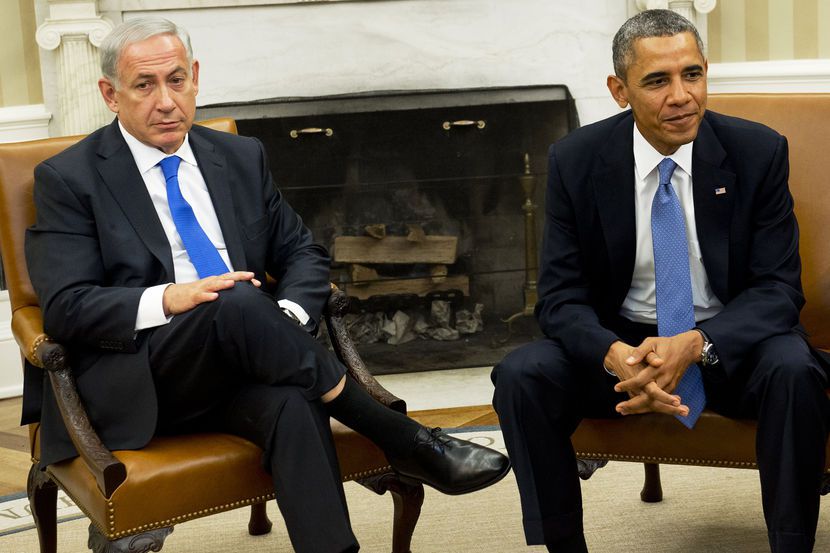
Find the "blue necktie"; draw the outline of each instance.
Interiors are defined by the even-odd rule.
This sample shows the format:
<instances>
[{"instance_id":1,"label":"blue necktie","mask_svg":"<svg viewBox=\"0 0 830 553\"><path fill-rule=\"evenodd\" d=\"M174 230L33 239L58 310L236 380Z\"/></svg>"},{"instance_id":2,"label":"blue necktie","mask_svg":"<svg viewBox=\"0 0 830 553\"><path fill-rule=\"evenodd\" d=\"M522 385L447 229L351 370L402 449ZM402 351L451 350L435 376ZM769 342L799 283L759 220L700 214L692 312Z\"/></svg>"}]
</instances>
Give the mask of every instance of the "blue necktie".
<instances>
[{"instance_id":1,"label":"blue necktie","mask_svg":"<svg viewBox=\"0 0 830 553\"><path fill-rule=\"evenodd\" d=\"M159 163L165 178L168 202L172 218L190 259L200 278L224 274L228 269L217 249L201 227L191 207L181 194L177 175L181 159L177 156L171 156L164 159Z\"/></svg>"},{"instance_id":2,"label":"blue necktie","mask_svg":"<svg viewBox=\"0 0 830 553\"><path fill-rule=\"evenodd\" d=\"M692 329L695 325L685 220L684 213L671 184L671 177L678 164L666 157L658 164L659 186L652 203L652 232L655 273L657 321L659 336L672 336ZM675 391L681 398L682 403L689 407L688 417L676 416L687 428L693 428L705 405L706 401L701 373L697 364L692 364L686 370Z\"/></svg>"}]
</instances>

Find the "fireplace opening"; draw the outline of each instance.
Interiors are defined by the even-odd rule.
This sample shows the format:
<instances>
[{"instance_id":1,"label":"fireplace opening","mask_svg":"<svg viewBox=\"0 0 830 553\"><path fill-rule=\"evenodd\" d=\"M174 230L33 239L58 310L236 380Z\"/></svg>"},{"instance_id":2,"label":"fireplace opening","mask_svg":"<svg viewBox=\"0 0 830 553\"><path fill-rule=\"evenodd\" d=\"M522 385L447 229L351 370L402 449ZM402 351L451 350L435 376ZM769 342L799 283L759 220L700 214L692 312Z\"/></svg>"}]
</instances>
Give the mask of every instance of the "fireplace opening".
<instances>
[{"instance_id":1,"label":"fireplace opening","mask_svg":"<svg viewBox=\"0 0 830 553\"><path fill-rule=\"evenodd\" d=\"M578 125L573 101L564 86L527 87L379 93L305 99L281 99L248 104L224 104L200 108L199 118L226 115L236 117L240 134L258 137L264 143L277 187L333 257L331 280L350 296L349 329L368 368L375 374L492 365L515 347L541 335L530 313L535 301L536 255L543 222L547 147Z\"/></svg>"}]
</instances>

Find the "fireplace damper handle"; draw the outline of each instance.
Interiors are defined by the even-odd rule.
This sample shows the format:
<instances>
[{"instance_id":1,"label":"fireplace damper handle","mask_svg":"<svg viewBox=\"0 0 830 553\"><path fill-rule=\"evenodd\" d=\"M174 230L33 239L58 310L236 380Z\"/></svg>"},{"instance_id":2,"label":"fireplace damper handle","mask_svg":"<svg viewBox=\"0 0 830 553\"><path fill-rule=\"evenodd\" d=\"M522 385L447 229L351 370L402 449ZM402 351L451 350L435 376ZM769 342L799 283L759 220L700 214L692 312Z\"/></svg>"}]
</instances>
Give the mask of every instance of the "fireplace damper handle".
<instances>
[{"instance_id":1,"label":"fireplace damper handle","mask_svg":"<svg viewBox=\"0 0 830 553\"><path fill-rule=\"evenodd\" d=\"M310 128L297 129L293 129L289 132L290 138L298 138L302 135L308 135L323 134L327 137L331 137L334 133L332 128L326 128L308 127Z\"/></svg>"},{"instance_id":2,"label":"fireplace damper handle","mask_svg":"<svg viewBox=\"0 0 830 553\"><path fill-rule=\"evenodd\" d=\"M484 129L486 126L486 121L482 120L457 120L455 121L444 121L442 124L442 128L448 131L456 127L470 127L474 126L479 129Z\"/></svg>"}]
</instances>

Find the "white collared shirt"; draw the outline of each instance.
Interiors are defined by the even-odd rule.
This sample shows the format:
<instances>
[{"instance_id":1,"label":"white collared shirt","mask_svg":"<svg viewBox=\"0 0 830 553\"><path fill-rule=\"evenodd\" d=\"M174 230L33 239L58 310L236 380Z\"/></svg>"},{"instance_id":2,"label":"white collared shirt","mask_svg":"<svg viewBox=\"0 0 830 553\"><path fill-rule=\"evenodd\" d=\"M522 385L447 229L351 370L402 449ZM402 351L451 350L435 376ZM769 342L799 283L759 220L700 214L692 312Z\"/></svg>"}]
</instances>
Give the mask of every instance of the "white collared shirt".
<instances>
[{"instance_id":1,"label":"white collared shirt","mask_svg":"<svg viewBox=\"0 0 830 553\"><path fill-rule=\"evenodd\" d=\"M664 157L648 143L634 123L633 138L633 150L635 162L635 176L636 254L631 286L620 310L620 315L632 321L649 324L657 324L653 245L651 230L651 210L654 196L659 185L658 164L666 157L678 163L670 181L684 212L695 317L696 322L710 318L722 310L723 305L712 291L703 262L696 228L692 182L692 159L693 143L683 144L675 153Z\"/></svg>"},{"instance_id":2,"label":"white collared shirt","mask_svg":"<svg viewBox=\"0 0 830 553\"><path fill-rule=\"evenodd\" d=\"M131 152L151 199L171 248L174 267L174 283L194 282L200 278L188 255L171 215L167 198L166 183L159 162L169 156L162 151L144 144L130 134L119 121L119 128ZM181 193L192 209L200 225L219 253L229 270L233 271L220 225L205 181L189 143L189 135L185 135L183 143L174 154L181 158L178 174ZM173 318L164 314L162 299L164 291L171 283L148 287L141 296L135 326L136 331L165 324ZM283 299L278 302L281 308L291 311L305 325L310 318L303 308L290 300Z\"/></svg>"}]
</instances>

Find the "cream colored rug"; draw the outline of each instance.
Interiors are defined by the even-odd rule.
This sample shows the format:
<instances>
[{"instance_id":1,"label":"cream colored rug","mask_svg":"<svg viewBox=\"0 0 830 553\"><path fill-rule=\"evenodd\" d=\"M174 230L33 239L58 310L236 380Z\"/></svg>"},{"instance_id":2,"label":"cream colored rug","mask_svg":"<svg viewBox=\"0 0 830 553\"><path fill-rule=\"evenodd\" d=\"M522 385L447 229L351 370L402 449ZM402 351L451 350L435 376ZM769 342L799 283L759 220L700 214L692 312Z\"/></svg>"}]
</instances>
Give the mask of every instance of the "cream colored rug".
<instances>
[{"instance_id":1,"label":"cream colored rug","mask_svg":"<svg viewBox=\"0 0 830 553\"><path fill-rule=\"evenodd\" d=\"M586 535L591 553L761 553L769 551L761 509L757 471L748 470L663 466L664 501L656 504L644 504L639 499L643 470L641 464L611 463L583 485ZM518 495L512 473L502 481L486 490L463 496L445 496L428 488L420 520L413 539L412 553L481 553L544 552L542 547L529 548L524 545ZM247 534L247 508L178 525L167 539L162 551L168 553L226 552L241 553L288 553L292 551L274 502L268 506L275 527L269 536L252 537ZM346 490L354 530L365 553L389 553L391 546L392 501L388 495L379 496L354 483L346 483ZM58 553L86 553L88 521L81 518L61 523L58 528ZM0 553L34 553L38 551L36 532L30 528L0 537ZM830 552L830 501L825 497L817 538L815 552ZM465 435L498 448L504 447L499 431L481 431ZM0 505L0 520L3 516L5 505Z\"/></svg>"}]
</instances>

